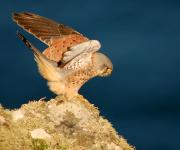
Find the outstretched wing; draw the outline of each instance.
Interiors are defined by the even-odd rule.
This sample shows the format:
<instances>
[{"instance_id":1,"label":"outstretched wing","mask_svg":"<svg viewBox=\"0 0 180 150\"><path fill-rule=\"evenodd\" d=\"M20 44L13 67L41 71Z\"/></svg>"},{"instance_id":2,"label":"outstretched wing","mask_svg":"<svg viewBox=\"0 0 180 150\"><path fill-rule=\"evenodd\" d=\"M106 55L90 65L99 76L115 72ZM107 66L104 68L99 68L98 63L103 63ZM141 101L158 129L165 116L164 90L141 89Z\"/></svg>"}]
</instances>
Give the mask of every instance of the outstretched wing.
<instances>
[{"instance_id":1,"label":"outstretched wing","mask_svg":"<svg viewBox=\"0 0 180 150\"><path fill-rule=\"evenodd\" d=\"M89 40L81 34L73 29L69 27L65 26L54 21L38 15L31 13L25 12L23 13L14 13L13 15L13 19L17 24L28 32L32 34L43 42L49 46L43 53L47 58L51 60L59 63L63 66L74 58L76 57L85 51L94 52L100 49L100 44L98 41L94 40Z\"/></svg>"},{"instance_id":2,"label":"outstretched wing","mask_svg":"<svg viewBox=\"0 0 180 150\"><path fill-rule=\"evenodd\" d=\"M62 24L60 24L54 21L38 15L32 13L24 12L22 13L13 13L12 19L13 17L13 19L17 24L28 32L32 34L37 38L49 46L51 46L51 44L53 41L53 39L61 38L65 36L72 35L78 35L83 36L83 35L71 28Z\"/></svg>"}]
</instances>

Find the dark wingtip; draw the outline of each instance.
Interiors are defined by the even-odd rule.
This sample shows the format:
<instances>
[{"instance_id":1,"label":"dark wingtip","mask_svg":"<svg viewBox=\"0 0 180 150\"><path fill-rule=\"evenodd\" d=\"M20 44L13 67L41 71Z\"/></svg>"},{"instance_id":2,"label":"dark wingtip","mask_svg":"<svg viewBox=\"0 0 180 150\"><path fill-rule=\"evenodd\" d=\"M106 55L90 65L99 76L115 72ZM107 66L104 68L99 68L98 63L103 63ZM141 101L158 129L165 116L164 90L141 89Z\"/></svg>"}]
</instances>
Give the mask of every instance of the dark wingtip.
<instances>
[{"instance_id":1,"label":"dark wingtip","mask_svg":"<svg viewBox=\"0 0 180 150\"><path fill-rule=\"evenodd\" d=\"M22 13L13 12L12 15L13 18L16 17L20 16Z\"/></svg>"},{"instance_id":2,"label":"dark wingtip","mask_svg":"<svg viewBox=\"0 0 180 150\"><path fill-rule=\"evenodd\" d=\"M13 12L11 15L12 20L16 21L15 20L15 18L18 14Z\"/></svg>"},{"instance_id":3,"label":"dark wingtip","mask_svg":"<svg viewBox=\"0 0 180 150\"><path fill-rule=\"evenodd\" d=\"M20 39L24 42L25 42L25 38L17 29L16 33L19 39Z\"/></svg>"},{"instance_id":4,"label":"dark wingtip","mask_svg":"<svg viewBox=\"0 0 180 150\"><path fill-rule=\"evenodd\" d=\"M12 20L16 22L19 20L19 16L20 18L22 13L19 13L13 12L11 16L12 16Z\"/></svg>"},{"instance_id":5,"label":"dark wingtip","mask_svg":"<svg viewBox=\"0 0 180 150\"><path fill-rule=\"evenodd\" d=\"M12 16L12 20L16 21L22 18L27 17L32 17L35 15L33 13L29 12L18 12L20 13L13 12L11 16Z\"/></svg>"},{"instance_id":6,"label":"dark wingtip","mask_svg":"<svg viewBox=\"0 0 180 150\"><path fill-rule=\"evenodd\" d=\"M23 41L27 47L28 46L29 48L33 48L32 47L28 40L18 31L16 31L16 33L19 39Z\"/></svg>"}]
</instances>

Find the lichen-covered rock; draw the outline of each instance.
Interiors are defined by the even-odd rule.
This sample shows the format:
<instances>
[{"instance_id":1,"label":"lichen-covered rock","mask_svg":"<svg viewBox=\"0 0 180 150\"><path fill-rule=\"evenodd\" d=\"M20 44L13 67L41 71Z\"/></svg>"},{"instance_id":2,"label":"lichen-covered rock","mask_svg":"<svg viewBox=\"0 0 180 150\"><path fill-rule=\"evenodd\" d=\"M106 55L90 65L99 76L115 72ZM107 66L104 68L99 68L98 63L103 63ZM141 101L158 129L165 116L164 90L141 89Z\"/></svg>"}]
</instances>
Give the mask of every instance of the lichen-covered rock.
<instances>
[{"instance_id":1,"label":"lichen-covered rock","mask_svg":"<svg viewBox=\"0 0 180 150\"><path fill-rule=\"evenodd\" d=\"M52 137L43 129L39 128L38 128L36 129L35 129L31 131L30 132L32 138L35 139L48 139Z\"/></svg>"},{"instance_id":2,"label":"lichen-covered rock","mask_svg":"<svg viewBox=\"0 0 180 150\"><path fill-rule=\"evenodd\" d=\"M59 96L47 102L43 101L44 100L30 102L27 104L22 105L21 109L10 111L0 107L0 150L133 150L134 148L127 143L123 137L118 135L112 126L107 120L100 116L98 109L91 104L81 96L78 96L70 100Z\"/></svg>"},{"instance_id":3,"label":"lichen-covered rock","mask_svg":"<svg viewBox=\"0 0 180 150\"><path fill-rule=\"evenodd\" d=\"M0 116L0 125L2 125L6 122L4 117L2 116Z\"/></svg>"},{"instance_id":4,"label":"lichen-covered rock","mask_svg":"<svg viewBox=\"0 0 180 150\"><path fill-rule=\"evenodd\" d=\"M11 112L12 116L12 120L16 121L23 118L24 116L24 111L20 109L18 110L16 110Z\"/></svg>"}]
</instances>

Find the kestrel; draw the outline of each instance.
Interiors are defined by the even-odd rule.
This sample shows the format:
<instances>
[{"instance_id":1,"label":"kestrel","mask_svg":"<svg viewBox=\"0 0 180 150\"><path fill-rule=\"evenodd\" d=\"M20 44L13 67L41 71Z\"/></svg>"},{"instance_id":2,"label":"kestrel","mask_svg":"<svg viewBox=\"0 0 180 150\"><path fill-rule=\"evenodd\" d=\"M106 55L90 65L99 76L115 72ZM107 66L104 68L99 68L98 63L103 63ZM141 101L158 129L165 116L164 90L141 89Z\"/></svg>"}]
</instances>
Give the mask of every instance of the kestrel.
<instances>
[{"instance_id":1,"label":"kestrel","mask_svg":"<svg viewBox=\"0 0 180 150\"><path fill-rule=\"evenodd\" d=\"M28 32L33 35L44 43L49 47L42 53L26 39L23 35L18 32L17 33L19 37L33 52L36 61L38 66L39 71L43 78L47 80L49 88L53 92L58 95L74 96L78 94L78 92L82 85L90 79L96 76L106 76L110 75L113 69L112 63L108 57L103 54L98 52L101 46L99 41L95 40L89 40L89 39L73 29L69 27L46 18L32 13L25 12L21 13L14 13L12 17L15 22L21 27Z\"/></svg>"}]
</instances>

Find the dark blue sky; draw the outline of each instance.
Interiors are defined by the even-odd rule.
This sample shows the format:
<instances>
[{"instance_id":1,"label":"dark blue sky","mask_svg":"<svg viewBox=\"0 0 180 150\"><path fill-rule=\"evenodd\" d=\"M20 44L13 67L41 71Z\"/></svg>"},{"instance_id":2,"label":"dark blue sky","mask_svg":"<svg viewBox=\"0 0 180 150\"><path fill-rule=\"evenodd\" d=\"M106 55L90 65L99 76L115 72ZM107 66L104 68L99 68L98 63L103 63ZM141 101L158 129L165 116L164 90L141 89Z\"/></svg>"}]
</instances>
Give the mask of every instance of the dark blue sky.
<instances>
[{"instance_id":1,"label":"dark blue sky","mask_svg":"<svg viewBox=\"0 0 180 150\"><path fill-rule=\"evenodd\" d=\"M107 55L112 59L114 66L114 71L111 77L107 78L97 78L90 81L81 89L81 93L93 103L101 109L101 114L110 120L119 133L121 133L138 149L153 150L151 149L176 150L180 150L180 145L178 145L180 130L180 32L180 1L170 0L133 1L128 0L124 1L112 0L92 0L88 1L82 0L68 0L62 1L58 0L48 1L40 0L36 1L30 0L26 2L17 2L8 0L1 2L0 9L0 31L1 35L0 40L1 47L0 64L0 103L9 108L16 108L30 100L38 99L45 96L49 98L54 96L48 89L45 82L38 73L36 65L30 52L16 36L15 31L19 30L22 32L11 19L11 12L29 11L40 15L45 16L70 26L92 39L96 39L100 41L102 45L101 51ZM23 32L32 42L35 45L41 49L46 48L43 44L31 36Z\"/></svg>"}]
</instances>

